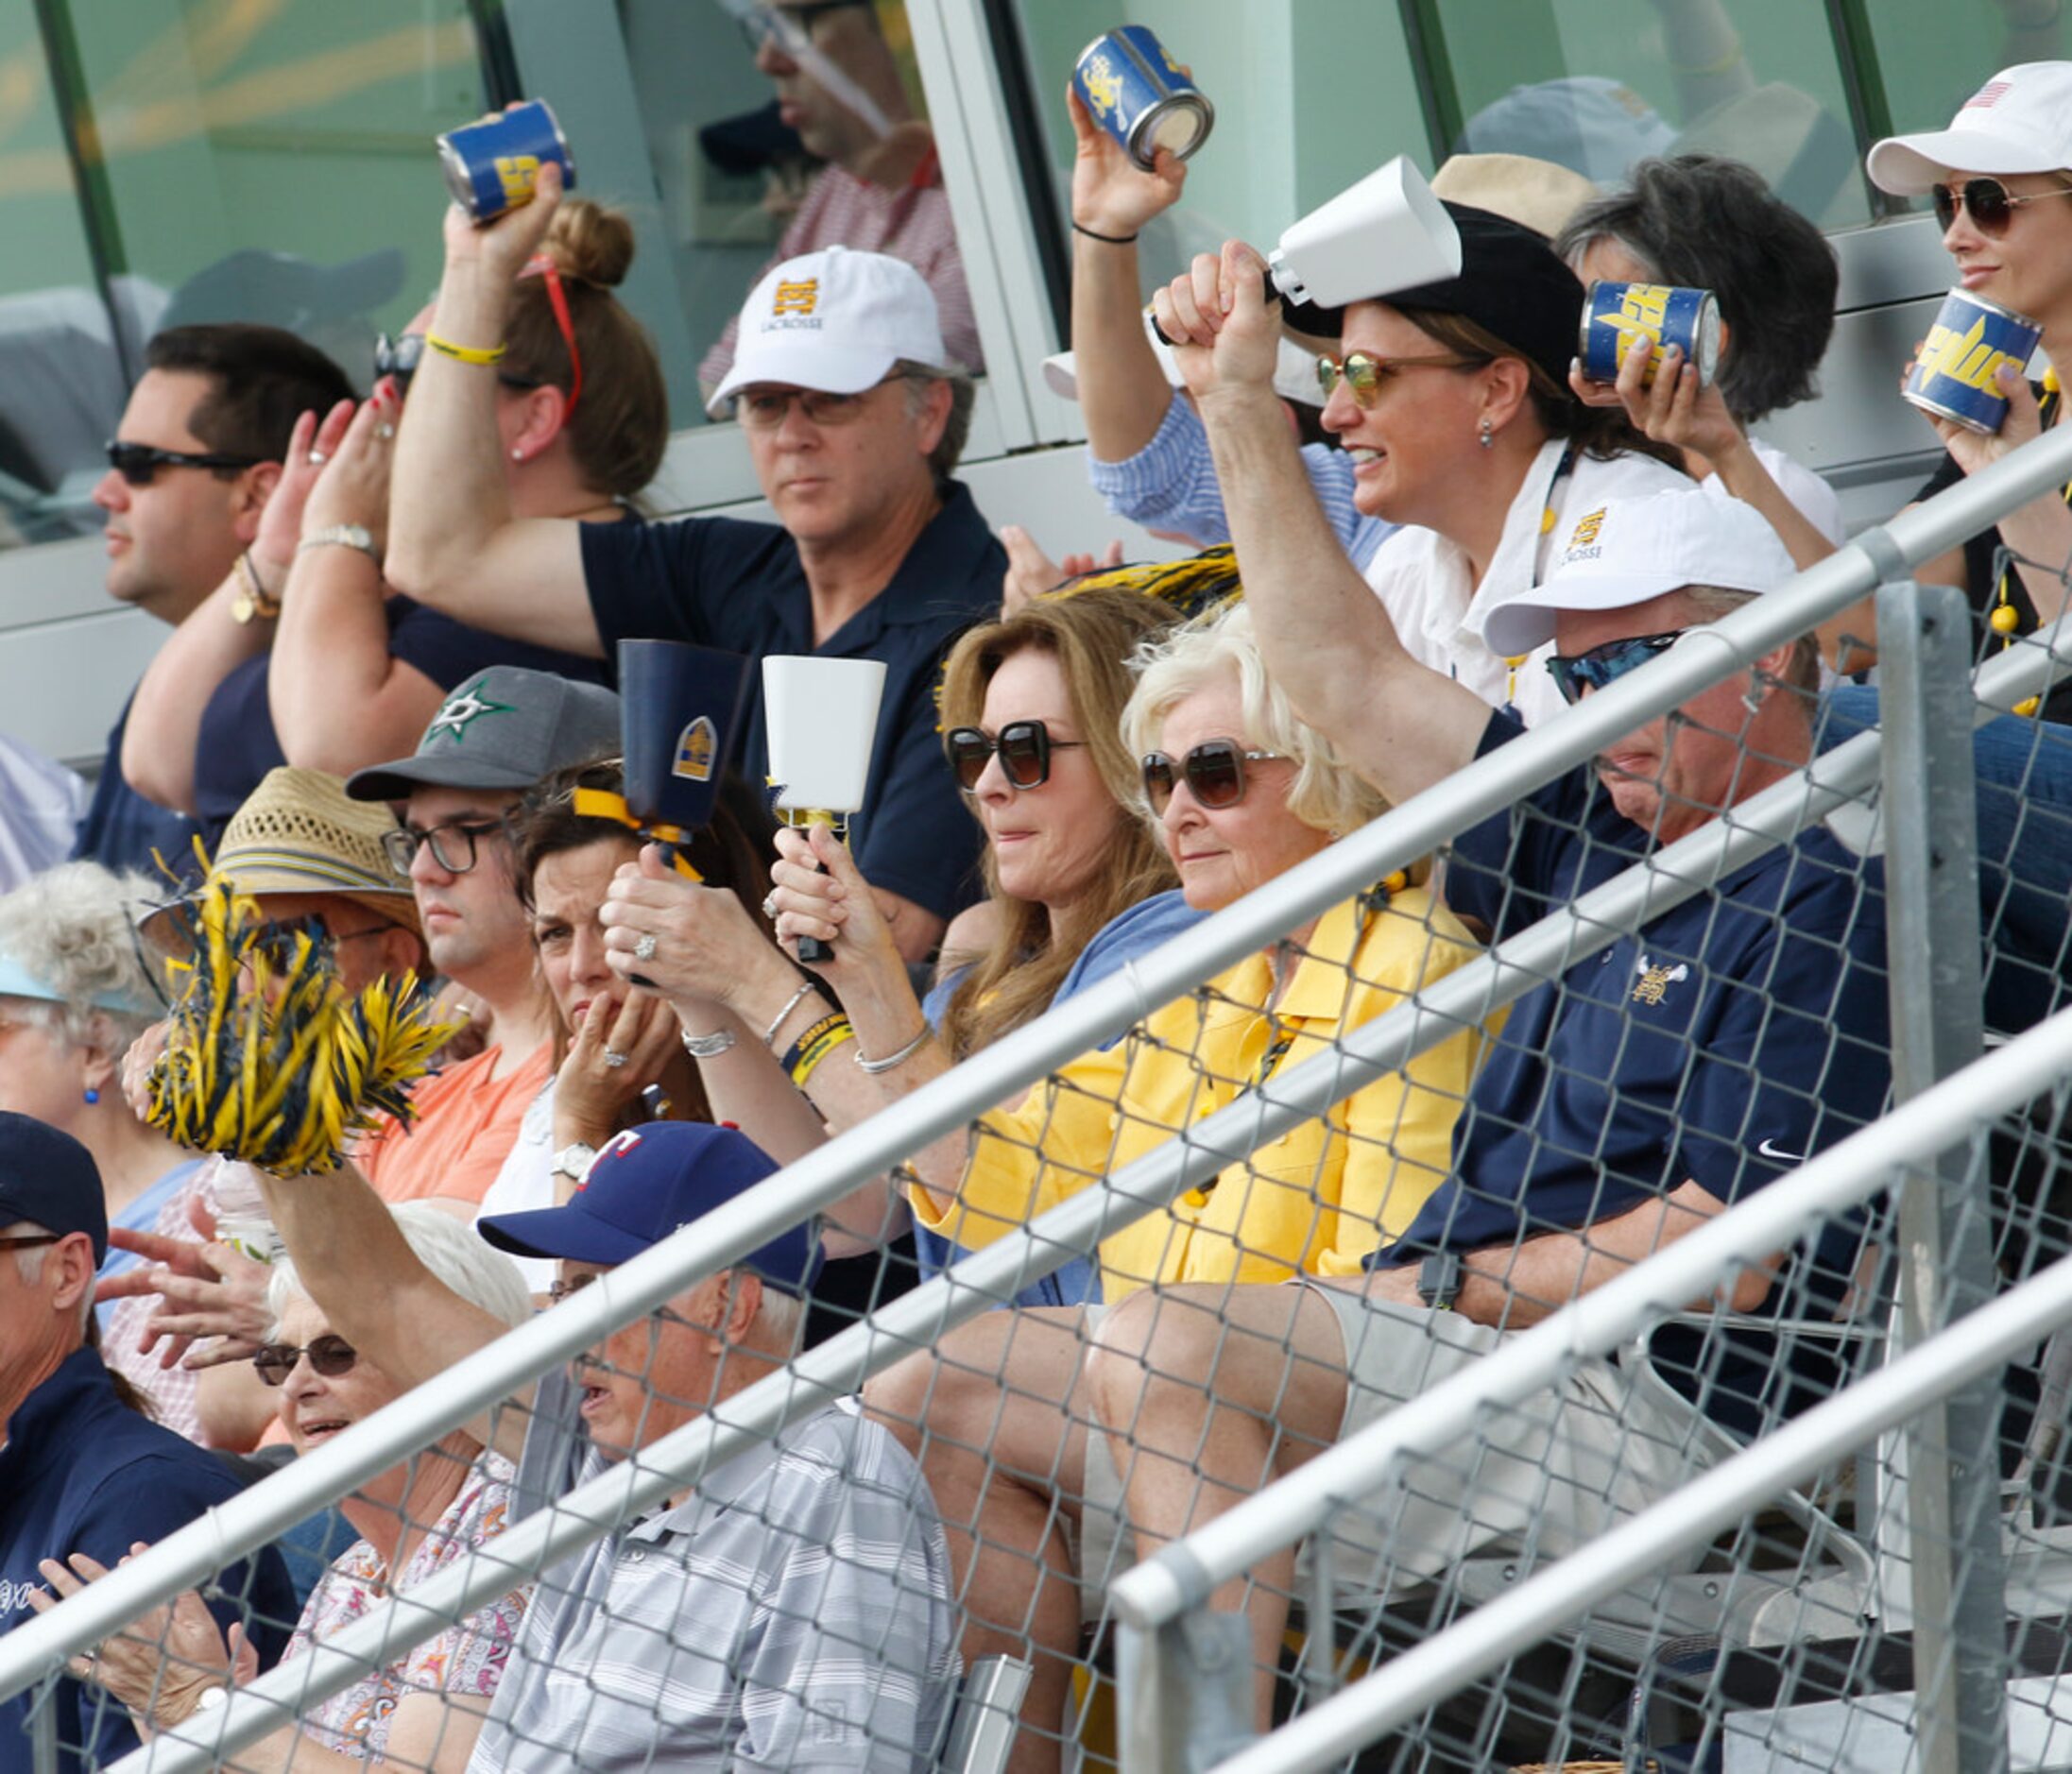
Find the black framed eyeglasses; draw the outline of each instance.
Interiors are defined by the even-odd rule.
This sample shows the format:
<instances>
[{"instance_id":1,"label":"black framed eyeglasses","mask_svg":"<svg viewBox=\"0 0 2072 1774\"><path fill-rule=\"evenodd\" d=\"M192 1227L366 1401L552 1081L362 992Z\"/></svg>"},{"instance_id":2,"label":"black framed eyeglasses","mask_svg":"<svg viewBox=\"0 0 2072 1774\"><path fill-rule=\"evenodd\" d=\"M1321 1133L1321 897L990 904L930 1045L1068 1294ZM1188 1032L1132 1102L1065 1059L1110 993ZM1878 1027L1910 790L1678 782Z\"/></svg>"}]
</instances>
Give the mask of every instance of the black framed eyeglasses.
<instances>
[{"instance_id":1,"label":"black framed eyeglasses","mask_svg":"<svg viewBox=\"0 0 2072 1774\"><path fill-rule=\"evenodd\" d=\"M1345 383L1357 405L1364 409L1372 406L1387 379L1403 369L1415 367L1470 367L1474 360L1457 356L1425 355L1386 358L1357 350L1341 361L1324 354L1317 358L1317 372L1320 387L1327 401L1330 399L1342 379Z\"/></svg>"},{"instance_id":2,"label":"black framed eyeglasses","mask_svg":"<svg viewBox=\"0 0 2072 1774\"><path fill-rule=\"evenodd\" d=\"M499 818L488 820L456 820L428 828L405 823L383 833L383 846L394 870L400 875L408 877L419 850L429 843L436 864L449 875L466 874L478 864L477 839L505 834L506 822Z\"/></svg>"},{"instance_id":3,"label":"black framed eyeglasses","mask_svg":"<svg viewBox=\"0 0 2072 1774\"><path fill-rule=\"evenodd\" d=\"M1929 189L1937 224L1946 232L1961 207L1981 234L1997 238L2010 227L2016 207L2049 198L2072 196L2072 186L2018 196L2011 193L1998 179L1979 177L1959 182L1935 184Z\"/></svg>"},{"instance_id":4,"label":"black framed eyeglasses","mask_svg":"<svg viewBox=\"0 0 2072 1774\"><path fill-rule=\"evenodd\" d=\"M359 1357L356 1349L342 1338L331 1333L317 1338L306 1345L266 1344L258 1349L250 1359L263 1384L275 1389L284 1384L302 1356L307 1356L315 1373L323 1378L336 1378L352 1371Z\"/></svg>"},{"instance_id":5,"label":"black framed eyeglasses","mask_svg":"<svg viewBox=\"0 0 2072 1774\"><path fill-rule=\"evenodd\" d=\"M765 43L774 39L781 50L794 54L809 43L813 24L822 16L871 5L873 0L803 0L803 4L756 5L738 18L739 26L751 54L759 54Z\"/></svg>"},{"instance_id":6,"label":"black framed eyeglasses","mask_svg":"<svg viewBox=\"0 0 2072 1774\"><path fill-rule=\"evenodd\" d=\"M784 423L795 401L808 421L819 427L836 427L852 423L864 417L869 394L890 383L909 379L908 373L896 370L869 387L856 393L838 393L790 387L759 387L745 390L734 399L734 416L745 428L754 431L775 431Z\"/></svg>"},{"instance_id":7,"label":"black framed eyeglasses","mask_svg":"<svg viewBox=\"0 0 2072 1774\"><path fill-rule=\"evenodd\" d=\"M1546 662L1561 695L1569 705L1579 701L1584 690L1601 690L1675 644L1686 631L1679 631L1627 638L1607 642L1573 656L1551 656Z\"/></svg>"},{"instance_id":8,"label":"black framed eyeglasses","mask_svg":"<svg viewBox=\"0 0 2072 1774\"><path fill-rule=\"evenodd\" d=\"M401 927L388 920L351 931L334 932L323 918L314 914L299 918L263 921L255 930L252 949L274 969L286 972L294 965L305 937L313 947L334 947L377 935Z\"/></svg>"},{"instance_id":9,"label":"black framed eyeglasses","mask_svg":"<svg viewBox=\"0 0 2072 1774\"><path fill-rule=\"evenodd\" d=\"M1248 787L1244 765L1248 762L1281 760L1285 755L1242 747L1233 739L1215 739L1197 744L1177 760L1161 752L1149 753L1140 760L1144 793L1154 814L1163 816L1179 780L1184 779L1197 803L1205 808L1222 810L1241 803Z\"/></svg>"},{"instance_id":10,"label":"black framed eyeglasses","mask_svg":"<svg viewBox=\"0 0 2072 1774\"><path fill-rule=\"evenodd\" d=\"M556 1278L547 1288L549 1305L558 1305L588 1288L601 1277L598 1271L570 1279ZM694 1322L667 1305L654 1307L648 1316L669 1322L692 1325Z\"/></svg>"},{"instance_id":11,"label":"black framed eyeglasses","mask_svg":"<svg viewBox=\"0 0 2072 1774\"><path fill-rule=\"evenodd\" d=\"M945 751L961 788L968 792L975 791L989 759L997 756L1002 776L1017 791L1034 790L1048 782L1053 751L1083 747L1084 742L1053 740L1042 719L1006 722L996 738L976 725L952 728L945 736Z\"/></svg>"},{"instance_id":12,"label":"black framed eyeglasses","mask_svg":"<svg viewBox=\"0 0 2072 1774\"><path fill-rule=\"evenodd\" d=\"M53 1233L37 1233L0 1236L0 1250L19 1250L49 1246L58 1242L65 1235Z\"/></svg>"},{"instance_id":13,"label":"black framed eyeglasses","mask_svg":"<svg viewBox=\"0 0 2072 1774\"><path fill-rule=\"evenodd\" d=\"M131 487L148 486L161 468L193 468L215 470L245 469L258 465L266 458L214 452L189 452L167 450L141 443L111 439L105 445L109 465Z\"/></svg>"}]
</instances>

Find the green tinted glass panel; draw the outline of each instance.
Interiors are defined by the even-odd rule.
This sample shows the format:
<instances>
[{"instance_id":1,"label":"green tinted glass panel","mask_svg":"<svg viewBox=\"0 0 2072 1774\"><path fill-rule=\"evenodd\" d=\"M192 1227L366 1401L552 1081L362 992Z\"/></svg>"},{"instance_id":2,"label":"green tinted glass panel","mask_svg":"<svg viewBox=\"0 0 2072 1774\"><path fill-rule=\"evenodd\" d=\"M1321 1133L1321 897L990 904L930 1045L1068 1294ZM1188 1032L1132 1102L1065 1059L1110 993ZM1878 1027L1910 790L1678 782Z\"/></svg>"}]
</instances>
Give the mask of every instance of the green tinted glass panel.
<instances>
[{"instance_id":1,"label":"green tinted glass panel","mask_svg":"<svg viewBox=\"0 0 2072 1774\"><path fill-rule=\"evenodd\" d=\"M1427 132L1401 24L1395 9L1366 0L1145 0L1128 9L1129 22L1150 26L1218 108L1214 131L1190 162L1184 203L1145 231L1146 276L1164 280L1195 251L1213 250L1233 234L1270 247L1288 224L1397 153L1408 153L1428 174L1431 168ZM1069 182L1073 141L1063 97L1081 50L1119 21L1112 0L1016 0L1048 147L1062 192Z\"/></svg>"},{"instance_id":2,"label":"green tinted glass panel","mask_svg":"<svg viewBox=\"0 0 2072 1774\"><path fill-rule=\"evenodd\" d=\"M1829 228L1862 222L1872 213L1842 63L1824 7L1788 0L1416 0L1434 69L1446 75L1442 101L1449 146L1526 154L1569 165L1601 183L1615 183L1632 162L1651 154L1705 150L1748 162L1800 211Z\"/></svg>"}]
</instances>

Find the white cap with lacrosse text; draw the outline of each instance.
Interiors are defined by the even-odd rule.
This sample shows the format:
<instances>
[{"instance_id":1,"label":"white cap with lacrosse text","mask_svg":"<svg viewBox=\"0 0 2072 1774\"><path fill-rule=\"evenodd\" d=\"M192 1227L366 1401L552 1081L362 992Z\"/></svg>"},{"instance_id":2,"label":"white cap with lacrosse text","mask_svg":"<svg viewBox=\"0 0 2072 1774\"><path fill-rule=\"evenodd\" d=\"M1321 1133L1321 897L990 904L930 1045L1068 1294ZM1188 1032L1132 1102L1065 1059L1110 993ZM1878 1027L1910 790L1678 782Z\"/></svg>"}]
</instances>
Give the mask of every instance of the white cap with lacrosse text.
<instances>
[{"instance_id":1,"label":"white cap with lacrosse text","mask_svg":"<svg viewBox=\"0 0 2072 1774\"><path fill-rule=\"evenodd\" d=\"M734 363L707 403L712 418L725 418L732 398L747 385L773 384L835 394L857 394L881 383L900 360L949 370L934 296L918 271L905 261L887 255L835 247L785 261L758 282L742 310Z\"/></svg>"}]
</instances>

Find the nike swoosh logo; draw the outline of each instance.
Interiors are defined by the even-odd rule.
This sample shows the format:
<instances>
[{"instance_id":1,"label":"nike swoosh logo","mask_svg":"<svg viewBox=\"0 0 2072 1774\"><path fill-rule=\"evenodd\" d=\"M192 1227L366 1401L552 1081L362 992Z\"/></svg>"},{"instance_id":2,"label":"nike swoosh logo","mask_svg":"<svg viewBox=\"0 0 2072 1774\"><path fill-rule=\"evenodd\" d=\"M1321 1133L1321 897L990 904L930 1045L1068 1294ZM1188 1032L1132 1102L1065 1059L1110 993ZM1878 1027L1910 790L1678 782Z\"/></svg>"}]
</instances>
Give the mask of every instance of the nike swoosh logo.
<instances>
[{"instance_id":1,"label":"nike swoosh logo","mask_svg":"<svg viewBox=\"0 0 2072 1774\"><path fill-rule=\"evenodd\" d=\"M1759 1155L1774 1160L1795 1163L1807 1162L1807 1154L1789 1151L1776 1147L1771 1139L1765 1138L1757 1148Z\"/></svg>"}]
</instances>

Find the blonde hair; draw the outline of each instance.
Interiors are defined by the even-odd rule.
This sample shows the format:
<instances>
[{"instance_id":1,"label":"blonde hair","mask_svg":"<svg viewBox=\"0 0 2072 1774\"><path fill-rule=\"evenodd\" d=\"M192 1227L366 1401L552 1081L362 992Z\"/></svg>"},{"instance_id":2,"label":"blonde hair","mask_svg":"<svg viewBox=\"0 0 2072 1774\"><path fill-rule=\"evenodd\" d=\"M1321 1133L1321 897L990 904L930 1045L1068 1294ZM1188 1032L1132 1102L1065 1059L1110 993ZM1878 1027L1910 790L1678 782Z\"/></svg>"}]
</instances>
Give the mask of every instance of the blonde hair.
<instances>
[{"instance_id":1,"label":"blonde hair","mask_svg":"<svg viewBox=\"0 0 2072 1774\"><path fill-rule=\"evenodd\" d=\"M1171 608L1140 591L1114 587L1036 599L1010 615L969 630L958 640L944 668L942 727L979 725L989 682L1007 659L1029 650L1055 658L1075 725L1117 810L1114 836L1098 877L1081 899L1054 922L1047 907L1002 893L990 847L985 861L987 885L1000 913L994 943L964 973L953 992L941 1029L950 1052L961 1059L1045 1010L1086 943L1107 922L1142 899L1176 884L1164 846L1133 816L1139 796L1137 764L1121 738L1121 715L1132 689L1128 660L1135 647L1177 621Z\"/></svg>"},{"instance_id":2,"label":"blonde hair","mask_svg":"<svg viewBox=\"0 0 2072 1774\"><path fill-rule=\"evenodd\" d=\"M1236 737L1248 748L1274 752L1298 766L1286 801L1289 813L1310 827L1342 837L1388 810L1389 801L1347 765L1327 736L1299 719L1285 692L1269 676L1259 650L1250 606L1240 604L1193 621L1174 633L1149 642L1139 655L1137 685L1122 718L1125 743L1137 757L1158 749L1165 719L1176 706L1204 688L1234 679L1239 689L1245 731ZM1156 826L1139 786L1132 795L1142 816Z\"/></svg>"}]
</instances>

